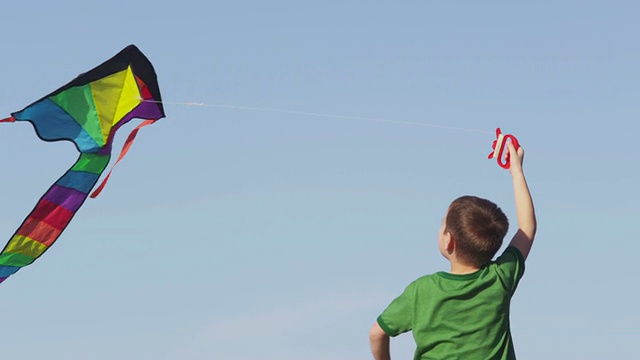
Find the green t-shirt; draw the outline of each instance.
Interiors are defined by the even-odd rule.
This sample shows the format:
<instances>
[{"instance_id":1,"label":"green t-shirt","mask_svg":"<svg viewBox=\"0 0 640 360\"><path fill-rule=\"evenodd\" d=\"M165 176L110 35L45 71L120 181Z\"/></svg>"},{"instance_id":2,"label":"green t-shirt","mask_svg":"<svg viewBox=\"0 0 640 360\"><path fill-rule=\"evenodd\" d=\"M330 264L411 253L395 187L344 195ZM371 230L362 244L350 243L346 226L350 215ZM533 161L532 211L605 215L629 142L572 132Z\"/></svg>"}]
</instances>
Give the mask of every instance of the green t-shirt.
<instances>
[{"instance_id":1,"label":"green t-shirt","mask_svg":"<svg viewBox=\"0 0 640 360\"><path fill-rule=\"evenodd\" d=\"M378 318L377 322L388 335L395 336L411 330L417 346L414 359L419 360L435 359L439 360L452 359L475 360L513 360L515 356L509 325L510 300L524 271L524 260L519 250L509 246L500 257L488 265L471 274L457 275L445 272L440 272L419 278L406 287L405 291L388 306Z\"/></svg>"}]
</instances>

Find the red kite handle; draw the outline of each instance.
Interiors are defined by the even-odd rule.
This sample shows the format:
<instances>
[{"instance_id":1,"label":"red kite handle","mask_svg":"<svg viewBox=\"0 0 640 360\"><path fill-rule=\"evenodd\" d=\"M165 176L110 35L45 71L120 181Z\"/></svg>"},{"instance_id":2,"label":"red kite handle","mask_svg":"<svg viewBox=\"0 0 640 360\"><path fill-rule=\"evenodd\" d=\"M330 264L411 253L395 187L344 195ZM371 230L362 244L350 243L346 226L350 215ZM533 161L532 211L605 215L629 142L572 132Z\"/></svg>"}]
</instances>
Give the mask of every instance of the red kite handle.
<instances>
[{"instance_id":1,"label":"red kite handle","mask_svg":"<svg viewBox=\"0 0 640 360\"><path fill-rule=\"evenodd\" d=\"M507 146L507 140L511 141L517 151L519 144L517 138L510 134L502 135L500 128L496 128L496 133L497 139L493 143L493 147L494 151L489 155L489 159L495 157L498 163L498 165L505 169L510 169L510 162L509 155L508 151L504 152Z\"/></svg>"}]
</instances>

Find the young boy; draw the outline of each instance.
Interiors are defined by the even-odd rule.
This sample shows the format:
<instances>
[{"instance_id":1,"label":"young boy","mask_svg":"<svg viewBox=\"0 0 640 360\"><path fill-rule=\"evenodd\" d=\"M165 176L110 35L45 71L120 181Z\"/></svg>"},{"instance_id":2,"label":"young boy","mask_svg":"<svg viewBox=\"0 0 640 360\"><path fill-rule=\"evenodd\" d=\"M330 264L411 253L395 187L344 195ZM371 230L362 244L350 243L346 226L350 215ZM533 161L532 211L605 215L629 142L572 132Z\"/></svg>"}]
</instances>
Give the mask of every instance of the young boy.
<instances>
[{"instance_id":1,"label":"young boy","mask_svg":"<svg viewBox=\"0 0 640 360\"><path fill-rule=\"evenodd\" d=\"M370 342L373 355L375 360L390 360L389 338L411 330L416 343L415 360L437 359L492 360L515 359L515 352L510 332L509 315L511 298L524 271L524 262L530 251L536 230L536 222L533 204L522 168L524 151L521 147L517 151L513 145L508 144L511 163L510 170L513 182L518 225L518 230L502 255L492 262L492 258L501 246L508 229L508 221L501 209L488 200L470 196L465 196L455 200L450 206L444 219L438 238L440 252L451 264L450 272L441 272L421 277L406 287L405 291L389 305L377 319L370 331Z\"/></svg>"}]
</instances>

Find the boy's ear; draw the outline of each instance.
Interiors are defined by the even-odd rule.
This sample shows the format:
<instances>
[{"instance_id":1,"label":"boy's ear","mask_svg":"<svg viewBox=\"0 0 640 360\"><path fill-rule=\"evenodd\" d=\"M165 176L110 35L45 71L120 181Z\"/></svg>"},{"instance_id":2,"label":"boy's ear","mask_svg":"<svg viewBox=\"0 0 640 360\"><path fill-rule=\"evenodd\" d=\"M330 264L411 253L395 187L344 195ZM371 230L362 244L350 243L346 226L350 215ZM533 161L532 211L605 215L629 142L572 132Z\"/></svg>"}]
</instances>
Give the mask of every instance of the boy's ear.
<instances>
[{"instance_id":1,"label":"boy's ear","mask_svg":"<svg viewBox=\"0 0 640 360\"><path fill-rule=\"evenodd\" d=\"M455 248L455 240L453 235L449 232L447 234L446 232L445 247L446 251L450 254L454 252Z\"/></svg>"}]
</instances>

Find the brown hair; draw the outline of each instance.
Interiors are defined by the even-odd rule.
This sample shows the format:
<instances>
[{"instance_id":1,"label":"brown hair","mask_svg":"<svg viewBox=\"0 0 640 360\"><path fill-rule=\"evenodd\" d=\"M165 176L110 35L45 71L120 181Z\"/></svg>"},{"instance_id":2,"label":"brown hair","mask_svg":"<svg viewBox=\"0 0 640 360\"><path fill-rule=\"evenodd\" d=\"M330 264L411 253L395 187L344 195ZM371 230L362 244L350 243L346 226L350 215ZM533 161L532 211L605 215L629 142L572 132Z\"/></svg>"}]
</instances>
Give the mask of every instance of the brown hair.
<instances>
[{"instance_id":1,"label":"brown hair","mask_svg":"<svg viewBox=\"0 0 640 360\"><path fill-rule=\"evenodd\" d=\"M473 196L463 196L451 202L446 217L446 227L445 231L451 233L455 242L457 255L462 262L472 266L481 267L488 263L499 249L508 230L509 224L506 215L496 204L488 200Z\"/></svg>"}]
</instances>

